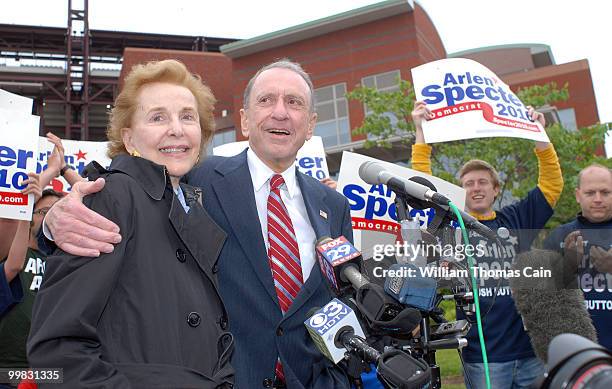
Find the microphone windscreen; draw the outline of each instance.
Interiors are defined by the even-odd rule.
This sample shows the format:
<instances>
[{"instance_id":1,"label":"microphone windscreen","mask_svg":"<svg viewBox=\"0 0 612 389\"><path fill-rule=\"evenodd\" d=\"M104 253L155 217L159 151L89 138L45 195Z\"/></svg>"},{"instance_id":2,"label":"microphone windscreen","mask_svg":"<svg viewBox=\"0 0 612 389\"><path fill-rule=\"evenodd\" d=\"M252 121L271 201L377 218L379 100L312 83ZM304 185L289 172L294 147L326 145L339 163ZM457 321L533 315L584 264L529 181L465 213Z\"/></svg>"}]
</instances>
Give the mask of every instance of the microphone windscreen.
<instances>
[{"instance_id":1,"label":"microphone windscreen","mask_svg":"<svg viewBox=\"0 0 612 389\"><path fill-rule=\"evenodd\" d=\"M510 286L517 311L521 314L535 353L540 360L547 361L548 346L554 337L563 333L573 333L597 341L596 332L589 314L586 309L582 292L573 283L568 281L569 277L576 277L575 273L566 275L567 269L571 269L571 265L566 264L563 257L559 253L552 251L536 249L517 255L512 269L519 272L520 276L510 278ZM527 274L533 275L536 270L543 276L527 276Z\"/></svg>"},{"instance_id":2,"label":"microphone windscreen","mask_svg":"<svg viewBox=\"0 0 612 389\"><path fill-rule=\"evenodd\" d=\"M379 173L385 170L383 166L375 162L371 161L366 161L360 165L358 172L360 178L367 183L373 185L383 183L380 182Z\"/></svg>"}]
</instances>

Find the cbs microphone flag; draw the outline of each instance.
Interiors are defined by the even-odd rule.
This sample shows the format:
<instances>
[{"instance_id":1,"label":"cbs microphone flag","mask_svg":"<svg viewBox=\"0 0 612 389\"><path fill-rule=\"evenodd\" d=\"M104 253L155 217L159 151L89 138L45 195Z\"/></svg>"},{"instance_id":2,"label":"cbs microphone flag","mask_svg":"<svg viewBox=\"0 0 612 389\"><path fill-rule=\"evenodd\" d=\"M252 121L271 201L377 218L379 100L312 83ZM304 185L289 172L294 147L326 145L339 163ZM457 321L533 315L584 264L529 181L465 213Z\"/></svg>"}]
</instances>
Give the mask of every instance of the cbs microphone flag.
<instances>
[{"instance_id":1,"label":"cbs microphone flag","mask_svg":"<svg viewBox=\"0 0 612 389\"><path fill-rule=\"evenodd\" d=\"M363 253L364 260L372 257L372 247L376 244L394 244L400 232L400 228L396 218L395 194L383 184L373 185L367 184L360 178L358 170L362 163L370 161L379 163L389 172L399 177L410 178L416 176L424 177L436 187L437 192L445 195L462 210L465 206L465 190L442 179L391 163L362 155L344 151L342 157L338 179L337 190L348 199L351 210L354 242L357 249ZM422 210L410 208L410 215L421 223L421 228L426 228L433 219L435 212L432 208Z\"/></svg>"},{"instance_id":2,"label":"cbs microphone flag","mask_svg":"<svg viewBox=\"0 0 612 389\"><path fill-rule=\"evenodd\" d=\"M416 99L420 101L424 101L432 112L431 117L423 122L423 131L426 142L431 143L466 139L492 137L513 137L545 142L549 142L548 136L539 122L530 120L527 108L510 88L495 73L476 61L462 58L451 58L431 62L411 69Z\"/></svg>"},{"instance_id":3,"label":"cbs microphone flag","mask_svg":"<svg viewBox=\"0 0 612 389\"><path fill-rule=\"evenodd\" d=\"M320 180L329 177L329 172L326 160L326 156L321 136L312 136L312 138L304 143L298 152L296 158L296 165L299 171L305 174ZM213 155L230 157L238 154L248 147L248 141L229 143L213 148Z\"/></svg>"}]
</instances>

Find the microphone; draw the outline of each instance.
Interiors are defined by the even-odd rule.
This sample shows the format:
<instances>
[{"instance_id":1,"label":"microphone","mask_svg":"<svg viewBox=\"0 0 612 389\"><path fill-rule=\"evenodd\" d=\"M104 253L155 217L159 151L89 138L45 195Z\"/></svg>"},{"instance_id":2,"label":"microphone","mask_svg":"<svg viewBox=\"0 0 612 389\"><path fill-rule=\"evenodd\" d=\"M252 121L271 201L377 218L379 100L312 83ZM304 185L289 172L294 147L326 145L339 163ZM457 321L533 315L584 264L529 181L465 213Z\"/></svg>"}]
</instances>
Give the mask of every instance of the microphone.
<instances>
[{"instance_id":1,"label":"microphone","mask_svg":"<svg viewBox=\"0 0 612 389\"><path fill-rule=\"evenodd\" d=\"M431 350L450 349L461 349L467 345L467 339L462 337L457 338L448 338L436 340L430 340L427 344L427 348Z\"/></svg>"},{"instance_id":2,"label":"microphone","mask_svg":"<svg viewBox=\"0 0 612 389\"><path fill-rule=\"evenodd\" d=\"M395 192L411 196L419 200L425 200L441 206L447 206L450 201L446 196L440 194L426 186L410 180L399 177L387 171L384 166L376 162L368 161L361 164L359 171L360 178L367 183L372 185L385 184Z\"/></svg>"},{"instance_id":3,"label":"microphone","mask_svg":"<svg viewBox=\"0 0 612 389\"><path fill-rule=\"evenodd\" d=\"M435 307L435 303L437 291L437 281L429 277L424 277L418 267L412 264L395 264L389 267L388 274L393 276L386 277L384 287L385 292L403 304L416 308L422 311L430 311Z\"/></svg>"},{"instance_id":4,"label":"microphone","mask_svg":"<svg viewBox=\"0 0 612 389\"><path fill-rule=\"evenodd\" d=\"M548 360L548 346L554 337L563 333L573 333L597 342L596 332L589 314L586 309L583 295L581 290L577 289L575 272L570 270L571 266L558 252L534 249L517 255L512 270L520 272L520 276L510 278L510 285L516 308L521 315L535 352L539 359L543 361ZM529 275L535 270L542 273L549 270L549 277L534 277Z\"/></svg>"},{"instance_id":5,"label":"microphone","mask_svg":"<svg viewBox=\"0 0 612 389\"><path fill-rule=\"evenodd\" d=\"M361 345L362 340L358 337L364 338L365 336L354 311L347 305L335 297L334 299L317 311L309 318L304 323L314 343L321 353L336 364L343 359L346 349L345 344L353 343ZM364 352L369 355L374 355L371 351L377 352L365 343Z\"/></svg>"},{"instance_id":6,"label":"microphone","mask_svg":"<svg viewBox=\"0 0 612 389\"><path fill-rule=\"evenodd\" d=\"M370 363L376 363L379 378L391 387L398 388L430 388L431 376L431 370L426 362L422 359L416 359L402 350L392 349L382 353L367 344L364 339L363 331L357 320L355 313L348 306L337 299L333 299L304 323L316 346L322 354L336 364L344 358L346 352L358 355L363 361Z\"/></svg>"},{"instance_id":7,"label":"microphone","mask_svg":"<svg viewBox=\"0 0 612 389\"><path fill-rule=\"evenodd\" d=\"M352 287L356 292L356 306L366 321L371 331L390 331L396 333L409 333L420 324L421 316L419 311L413 308L401 306L378 285L370 282L368 278L360 273L357 266L361 263L361 254L345 237L341 236L335 239L324 237L320 238L316 245L317 258L322 271L329 285L337 296L345 294L347 289Z\"/></svg>"},{"instance_id":8,"label":"microphone","mask_svg":"<svg viewBox=\"0 0 612 389\"><path fill-rule=\"evenodd\" d=\"M362 260L361 254L343 235L335 239L328 237L322 237L316 242L315 249L321 270L328 283L336 295L341 295L351 286L356 290L370 282L367 278L358 271Z\"/></svg>"},{"instance_id":9,"label":"microphone","mask_svg":"<svg viewBox=\"0 0 612 389\"><path fill-rule=\"evenodd\" d=\"M362 180L371 185L384 184L388 186L394 192L410 196L418 200L430 202L446 211L449 211L449 205L450 200L445 196L430 188L436 188L430 181L423 177L407 179L397 176L389 172L379 163L370 161L362 163L359 169L359 175ZM467 213L460 210L459 211L466 227L487 238L493 240L497 240L497 235L489 228ZM449 212L451 219L458 221L454 212Z\"/></svg>"},{"instance_id":10,"label":"microphone","mask_svg":"<svg viewBox=\"0 0 612 389\"><path fill-rule=\"evenodd\" d=\"M498 240L498 236L504 238L505 234L509 235L509 231L504 227L500 227L497 234L480 222L470 214L460 210L458 210L464 222L465 227L472 230L479 234L492 240ZM414 176L408 180L413 181L423 185L435 191L436 187L427 178L419 176ZM458 220L454 212L450 212L450 217L452 220L459 221ZM443 210L447 211L451 208L447 205L439 205Z\"/></svg>"}]
</instances>

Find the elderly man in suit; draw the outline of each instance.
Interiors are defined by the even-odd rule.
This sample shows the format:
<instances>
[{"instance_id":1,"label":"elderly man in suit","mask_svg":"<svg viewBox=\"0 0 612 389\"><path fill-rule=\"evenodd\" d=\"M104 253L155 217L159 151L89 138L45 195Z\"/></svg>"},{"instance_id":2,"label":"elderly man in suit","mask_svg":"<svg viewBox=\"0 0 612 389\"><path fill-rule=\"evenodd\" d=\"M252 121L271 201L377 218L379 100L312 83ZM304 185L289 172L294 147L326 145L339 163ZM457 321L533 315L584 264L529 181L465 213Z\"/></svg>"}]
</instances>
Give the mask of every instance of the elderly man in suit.
<instances>
[{"instance_id":1,"label":"elderly man in suit","mask_svg":"<svg viewBox=\"0 0 612 389\"><path fill-rule=\"evenodd\" d=\"M249 138L249 149L234 157L211 157L191 172L188 178L189 185L202 187L204 206L212 218L229 235L213 270L217 272L221 295L229 315L229 328L235 337L235 348L232 363L236 371L236 383L239 388L349 388L346 374L317 351L303 324L309 309L325 305L332 297L316 262L314 244L319 237L343 235L352 240L349 204L344 197L312 178L298 172L295 165L296 153L312 135L316 121L312 81L297 63L282 60L263 67L249 82L244 92L244 107L240 110L242 134ZM108 252L121 237L117 227L82 206L80 198L84 195L100 190L104 183L96 182L83 185L50 212L45 222L59 246L78 255L96 256L101 252ZM226 317L218 319L221 326L227 326Z\"/></svg>"}]
</instances>

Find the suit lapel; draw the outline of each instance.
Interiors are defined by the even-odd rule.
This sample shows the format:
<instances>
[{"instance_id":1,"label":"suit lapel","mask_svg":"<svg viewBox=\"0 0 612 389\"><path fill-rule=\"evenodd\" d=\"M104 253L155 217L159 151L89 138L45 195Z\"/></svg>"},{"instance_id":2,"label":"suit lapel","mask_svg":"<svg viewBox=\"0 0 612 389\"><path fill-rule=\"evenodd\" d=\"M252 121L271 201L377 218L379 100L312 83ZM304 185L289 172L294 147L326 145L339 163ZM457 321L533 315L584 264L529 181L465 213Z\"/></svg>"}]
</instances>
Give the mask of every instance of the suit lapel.
<instances>
[{"instance_id":1,"label":"suit lapel","mask_svg":"<svg viewBox=\"0 0 612 389\"><path fill-rule=\"evenodd\" d=\"M300 172L296 172L296 178L302 194L310 223L315 233L317 240L326 236L331 236L329 221L330 214L329 209L325 202L325 192L323 187L318 183L310 180ZM315 256L315 263L309 277L296 297L284 318L285 319L289 317L304 305L318 289L323 279L317 259ZM314 244L312 249L314 252Z\"/></svg>"},{"instance_id":2,"label":"suit lapel","mask_svg":"<svg viewBox=\"0 0 612 389\"><path fill-rule=\"evenodd\" d=\"M177 196L173 196L169 218L170 222L184 244L190 252L198 265L216 287L218 287L216 278L212 273L211 269L217 260L226 238L226 234L210 217L198 204L191 205L190 215L187 215L179 201ZM184 188L184 193L189 189ZM193 213L197 215L191 215Z\"/></svg>"},{"instance_id":3,"label":"suit lapel","mask_svg":"<svg viewBox=\"0 0 612 389\"><path fill-rule=\"evenodd\" d=\"M235 236L243 250L255 273L272 299L277 303L277 297L269 264L266 248L264 243L255 200L251 176L248 168L246 151L236 156L228 159L215 169L223 177L213 182L212 186L217 198Z\"/></svg>"}]
</instances>

